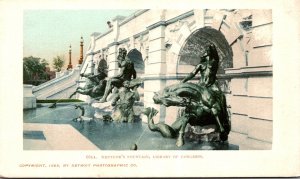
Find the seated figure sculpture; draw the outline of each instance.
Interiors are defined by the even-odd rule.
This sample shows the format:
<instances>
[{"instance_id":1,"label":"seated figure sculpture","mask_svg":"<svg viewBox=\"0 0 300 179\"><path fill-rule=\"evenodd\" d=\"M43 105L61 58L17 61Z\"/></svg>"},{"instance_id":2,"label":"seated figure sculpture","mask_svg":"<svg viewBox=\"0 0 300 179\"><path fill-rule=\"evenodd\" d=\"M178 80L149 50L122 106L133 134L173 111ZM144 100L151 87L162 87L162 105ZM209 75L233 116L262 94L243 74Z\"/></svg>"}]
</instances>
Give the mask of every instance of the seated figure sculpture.
<instances>
[{"instance_id":1,"label":"seated figure sculpture","mask_svg":"<svg viewBox=\"0 0 300 179\"><path fill-rule=\"evenodd\" d=\"M86 83L84 87L78 87L75 92L71 94L69 98L70 98L77 93L84 94L82 95L87 95L93 98L98 99L102 97L103 96L106 85L106 81L105 79L107 75L106 71L102 69L98 70L99 73L95 75L93 74L84 75L86 74L80 74L81 77L86 77Z\"/></svg>"},{"instance_id":2,"label":"seated figure sculpture","mask_svg":"<svg viewBox=\"0 0 300 179\"><path fill-rule=\"evenodd\" d=\"M216 79L216 74L218 69L219 57L215 46L212 44L206 48L206 53L201 57L200 62L191 73L178 84L172 85L165 88L161 94L155 93L153 99L155 103L167 106L180 106L184 107L183 114L170 126L163 123L154 124L153 118L158 112L153 108L146 108L144 113L148 118L148 126L150 130L160 132L165 137L173 138L177 137L176 145L180 146L184 145L184 132L188 123L193 126L203 126L212 124L216 125L220 133L220 139L225 142L228 138L231 126L227 108L225 96L218 86ZM187 82L195 77L195 75L200 72L201 77L198 84Z\"/></svg>"},{"instance_id":3,"label":"seated figure sculpture","mask_svg":"<svg viewBox=\"0 0 300 179\"><path fill-rule=\"evenodd\" d=\"M114 114L114 120L125 122L133 122L134 118L134 113L133 108L134 102L139 100L139 95L137 89L139 85L140 84L132 84L128 81L124 81L123 86L123 87L113 100L112 102L112 106L116 106L116 111Z\"/></svg>"},{"instance_id":4,"label":"seated figure sculpture","mask_svg":"<svg viewBox=\"0 0 300 179\"><path fill-rule=\"evenodd\" d=\"M101 98L99 102L102 103L107 101L108 94L109 95L112 91L113 87L115 87L119 88L123 86L123 82L126 81L131 81L132 79L136 79L136 71L135 71L133 62L127 57L127 50L124 48L120 48L119 51L118 58L117 56L118 61L118 65L120 69L120 71L117 75L112 77L109 79L108 79L104 94L102 98Z\"/></svg>"}]
</instances>

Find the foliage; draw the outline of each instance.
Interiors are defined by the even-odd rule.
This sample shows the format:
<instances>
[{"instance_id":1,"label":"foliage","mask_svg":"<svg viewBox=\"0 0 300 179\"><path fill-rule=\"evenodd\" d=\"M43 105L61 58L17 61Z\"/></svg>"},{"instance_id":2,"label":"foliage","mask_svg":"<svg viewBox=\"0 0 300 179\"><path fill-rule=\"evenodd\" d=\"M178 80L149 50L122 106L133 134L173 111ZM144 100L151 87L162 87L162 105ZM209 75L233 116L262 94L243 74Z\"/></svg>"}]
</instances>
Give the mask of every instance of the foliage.
<instances>
[{"instance_id":1,"label":"foliage","mask_svg":"<svg viewBox=\"0 0 300 179\"><path fill-rule=\"evenodd\" d=\"M23 60L23 83L26 84L30 84L37 85L42 82L49 80L49 77L47 73L46 72L46 68L48 65L47 61L38 57L28 56L30 57L24 57Z\"/></svg>"},{"instance_id":2,"label":"foliage","mask_svg":"<svg viewBox=\"0 0 300 179\"><path fill-rule=\"evenodd\" d=\"M62 67L63 67L65 60L63 56L57 56L53 58L53 68L58 72L60 72Z\"/></svg>"},{"instance_id":3,"label":"foliage","mask_svg":"<svg viewBox=\"0 0 300 179\"><path fill-rule=\"evenodd\" d=\"M37 103L56 103L54 102L60 103L75 102L84 102L82 100L76 99L48 99L44 100L37 100Z\"/></svg>"}]
</instances>

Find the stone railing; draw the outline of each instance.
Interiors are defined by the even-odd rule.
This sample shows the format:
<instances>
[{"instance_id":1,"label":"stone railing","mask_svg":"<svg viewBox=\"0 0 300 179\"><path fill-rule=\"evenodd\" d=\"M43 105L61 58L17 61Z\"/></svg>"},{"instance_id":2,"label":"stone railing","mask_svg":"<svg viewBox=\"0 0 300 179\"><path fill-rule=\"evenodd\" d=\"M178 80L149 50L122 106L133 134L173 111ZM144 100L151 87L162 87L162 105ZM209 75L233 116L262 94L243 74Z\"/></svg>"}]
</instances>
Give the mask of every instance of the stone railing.
<instances>
[{"instance_id":1,"label":"stone railing","mask_svg":"<svg viewBox=\"0 0 300 179\"><path fill-rule=\"evenodd\" d=\"M75 68L77 69L74 69L70 72L69 73L54 79L40 85L33 88L33 94L39 99L45 99L50 98L63 91L72 87L76 86L76 80L78 80L79 76L80 69L79 68Z\"/></svg>"}]
</instances>

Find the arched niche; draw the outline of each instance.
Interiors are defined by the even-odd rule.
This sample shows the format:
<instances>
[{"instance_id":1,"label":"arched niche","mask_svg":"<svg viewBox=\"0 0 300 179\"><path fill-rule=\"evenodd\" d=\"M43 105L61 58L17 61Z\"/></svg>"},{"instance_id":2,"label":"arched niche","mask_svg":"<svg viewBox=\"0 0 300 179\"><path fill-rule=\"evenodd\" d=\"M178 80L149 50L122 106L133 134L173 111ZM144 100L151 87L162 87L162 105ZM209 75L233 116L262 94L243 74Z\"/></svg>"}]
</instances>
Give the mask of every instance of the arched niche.
<instances>
[{"instance_id":1,"label":"arched niche","mask_svg":"<svg viewBox=\"0 0 300 179\"><path fill-rule=\"evenodd\" d=\"M179 56L177 69L177 73L180 74L190 73L194 68L200 61L200 57L205 53L205 49L209 44L213 44L216 46L220 60L218 74L224 74L226 68L232 68L232 60L233 54L232 49L225 37L221 32L217 30L210 27L205 27L197 30L190 34L184 43L179 52Z\"/></svg>"},{"instance_id":2,"label":"arched niche","mask_svg":"<svg viewBox=\"0 0 300 179\"><path fill-rule=\"evenodd\" d=\"M137 73L137 77L140 78L143 74L144 76L145 67L141 52L136 49L133 49L128 52L127 57L134 63L134 67ZM137 105L140 105L140 107L144 105L144 86L143 84L138 88L138 92L140 96L139 104L135 104Z\"/></svg>"},{"instance_id":3,"label":"arched niche","mask_svg":"<svg viewBox=\"0 0 300 179\"><path fill-rule=\"evenodd\" d=\"M108 68L107 61L106 60L102 58L99 62L98 65L97 69L98 73L101 72L101 71L106 73L107 75Z\"/></svg>"},{"instance_id":4,"label":"arched niche","mask_svg":"<svg viewBox=\"0 0 300 179\"><path fill-rule=\"evenodd\" d=\"M145 66L141 52L136 49L133 49L129 51L127 55L130 60L134 63L135 71L136 69L137 75L138 77L144 74L145 68Z\"/></svg>"}]
</instances>

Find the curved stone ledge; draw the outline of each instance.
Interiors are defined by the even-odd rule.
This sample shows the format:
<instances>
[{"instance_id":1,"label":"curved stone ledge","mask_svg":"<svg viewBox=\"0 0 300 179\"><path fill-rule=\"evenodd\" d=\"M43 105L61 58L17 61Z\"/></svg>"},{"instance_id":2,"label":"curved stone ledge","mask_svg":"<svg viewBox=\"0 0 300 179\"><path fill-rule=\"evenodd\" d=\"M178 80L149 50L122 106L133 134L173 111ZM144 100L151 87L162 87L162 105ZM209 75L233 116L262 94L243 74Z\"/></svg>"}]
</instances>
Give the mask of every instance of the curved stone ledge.
<instances>
[{"instance_id":1,"label":"curved stone ledge","mask_svg":"<svg viewBox=\"0 0 300 179\"><path fill-rule=\"evenodd\" d=\"M67 78L70 78L74 73L75 69L71 71L72 72L68 74L54 79L44 83L38 86L33 87L33 92L36 92L43 89L44 88L45 88L58 82Z\"/></svg>"}]
</instances>

